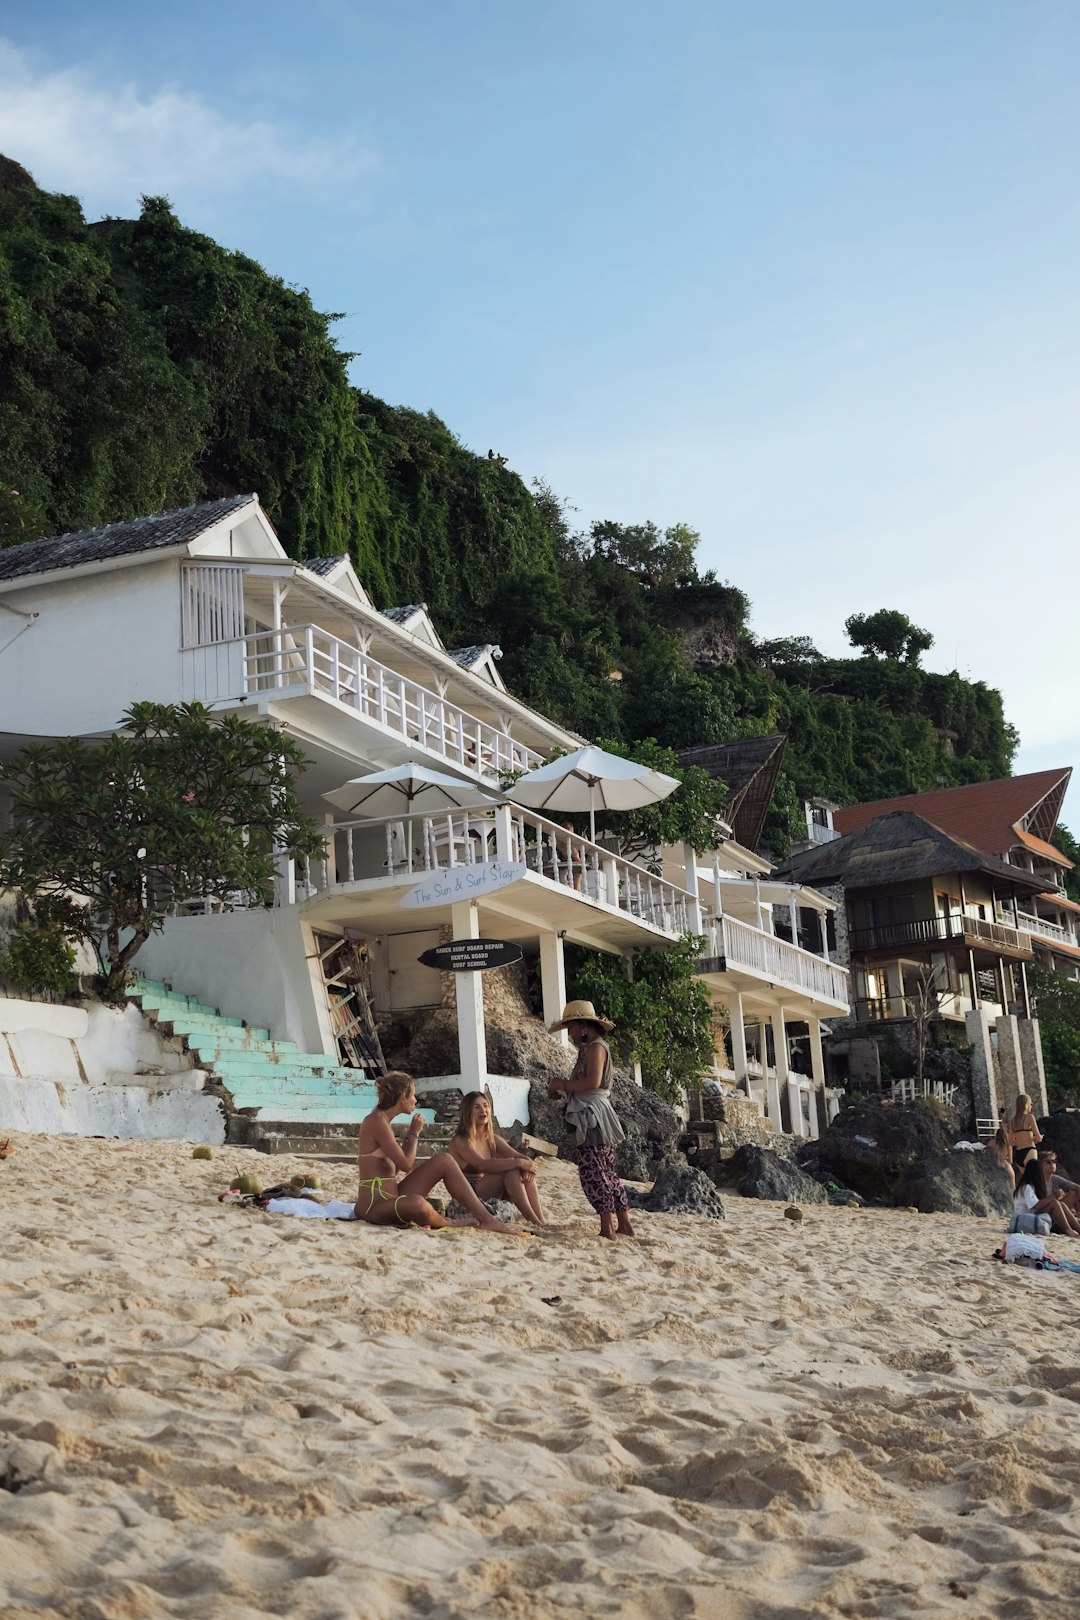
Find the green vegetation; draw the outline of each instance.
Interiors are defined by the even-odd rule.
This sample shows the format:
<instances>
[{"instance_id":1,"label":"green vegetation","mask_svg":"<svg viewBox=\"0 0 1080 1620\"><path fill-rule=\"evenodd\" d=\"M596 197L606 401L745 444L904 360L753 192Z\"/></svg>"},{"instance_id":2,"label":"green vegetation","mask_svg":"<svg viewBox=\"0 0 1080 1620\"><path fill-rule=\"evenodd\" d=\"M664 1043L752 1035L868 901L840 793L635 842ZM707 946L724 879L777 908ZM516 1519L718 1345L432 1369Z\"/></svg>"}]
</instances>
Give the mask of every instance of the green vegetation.
<instances>
[{"instance_id":1,"label":"green vegetation","mask_svg":"<svg viewBox=\"0 0 1080 1620\"><path fill-rule=\"evenodd\" d=\"M235 895L252 904L269 897L275 873L274 848L300 855L322 851L322 834L299 806L293 779L305 761L295 741L261 725L229 716L218 722L199 703L179 706L138 703L124 717L124 729L97 746L70 739L25 750L5 770L12 793L12 826L0 843L0 886L14 889L36 909L37 935L17 934L8 954L6 972L14 978L46 960L49 928L91 945L102 969L105 999L119 1000L130 961L178 901L213 897L228 905ZM37 979L39 988L55 989L43 968Z\"/></svg>"},{"instance_id":2,"label":"green vegetation","mask_svg":"<svg viewBox=\"0 0 1080 1620\"><path fill-rule=\"evenodd\" d=\"M1029 970L1036 1001L1048 1094L1051 1104L1075 1104L1080 1096L1080 983L1069 979L1044 966L1037 965Z\"/></svg>"},{"instance_id":3,"label":"green vegetation","mask_svg":"<svg viewBox=\"0 0 1080 1620\"><path fill-rule=\"evenodd\" d=\"M66 934L62 917L52 913L46 902L33 911L27 903L23 908L27 913L18 923L10 939L7 951L0 956L0 977L18 991L34 997L62 998L76 990L76 953Z\"/></svg>"},{"instance_id":4,"label":"green vegetation","mask_svg":"<svg viewBox=\"0 0 1080 1620\"><path fill-rule=\"evenodd\" d=\"M695 977L696 964L705 941L687 934L674 949L663 952L648 950L635 953L630 963L633 979L627 978L624 961L571 946L566 951L567 979L570 995L587 999L616 1023L609 1042L624 1063L640 1062L643 1081L649 1089L675 1102L686 1089L698 1086L713 1060L712 1007L702 981Z\"/></svg>"},{"instance_id":5,"label":"green vegetation","mask_svg":"<svg viewBox=\"0 0 1080 1620\"><path fill-rule=\"evenodd\" d=\"M932 638L903 614L889 609L849 616L846 627L861 656L827 659L803 635L756 643L748 629L750 605L743 591L696 566L697 533L686 525L598 522L582 533L557 495L466 449L435 415L387 404L353 387L332 333L335 316L316 312L307 294L181 224L162 198L145 199L139 219L86 224L75 199L43 193L17 164L0 158L0 544L247 490L257 491L289 552L299 557L348 551L376 605L425 600L448 645L494 640L504 647L503 673L511 690L572 729L627 752L679 748L777 729L789 734L785 764L765 834L772 855L783 857L804 797L819 795L848 802L1007 775L1017 742L995 690L918 665Z\"/></svg>"}]
</instances>

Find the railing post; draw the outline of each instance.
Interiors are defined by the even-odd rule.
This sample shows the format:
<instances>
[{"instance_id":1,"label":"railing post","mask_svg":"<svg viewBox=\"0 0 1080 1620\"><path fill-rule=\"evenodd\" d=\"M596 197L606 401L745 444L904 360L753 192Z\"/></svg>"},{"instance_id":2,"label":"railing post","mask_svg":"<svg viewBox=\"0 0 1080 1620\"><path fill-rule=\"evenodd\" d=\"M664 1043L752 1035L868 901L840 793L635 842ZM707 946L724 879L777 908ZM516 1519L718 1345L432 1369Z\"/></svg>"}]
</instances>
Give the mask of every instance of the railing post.
<instances>
[{"instance_id":1,"label":"railing post","mask_svg":"<svg viewBox=\"0 0 1080 1620\"><path fill-rule=\"evenodd\" d=\"M325 839L325 846L326 852L325 859L327 882L328 887L336 883L336 847L334 829L334 816L332 811L324 812Z\"/></svg>"},{"instance_id":2,"label":"railing post","mask_svg":"<svg viewBox=\"0 0 1080 1620\"><path fill-rule=\"evenodd\" d=\"M507 802L495 806L495 849L497 858L508 863L514 860L512 814L511 807Z\"/></svg>"},{"instance_id":3,"label":"railing post","mask_svg":"<svg viewBox=\"0 0 1080 1620\"><path fill-rule=\"evenodd\" d=\"M602 858L601 867L604 883L604 900L610 907L627 910L628 906L624 904L623 898L620 894L618 865L614 857L606 856Z\"/></svg>"},{"instance_id":4,"label":"railing post","mask_svg":"<svg viewBox=\"0 0 1080 1620\"><path fill-rule=\"evenodd\" d=\"M684 842L682 846L684 877L683 887L690 896L687 920L689 931L700 935L702 931L702 915L700 903L697 867L697 853L690 843Z\"/></svg>"}]
</instances>

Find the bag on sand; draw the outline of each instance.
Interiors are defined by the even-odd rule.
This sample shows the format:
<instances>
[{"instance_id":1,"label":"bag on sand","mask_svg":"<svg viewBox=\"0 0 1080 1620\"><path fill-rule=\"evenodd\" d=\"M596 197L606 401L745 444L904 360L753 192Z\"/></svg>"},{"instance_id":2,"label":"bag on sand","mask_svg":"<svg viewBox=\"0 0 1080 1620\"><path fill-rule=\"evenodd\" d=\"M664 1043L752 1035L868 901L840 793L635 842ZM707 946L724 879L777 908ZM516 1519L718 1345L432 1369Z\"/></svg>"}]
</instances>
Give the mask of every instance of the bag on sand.
<instances>
[{"instance_id":1,"label":"bag on sand","mask_svg":"<svg viewBox=\"0 0 1080 1620\"><path fill-rule=\"evenodd\" d=\"M1009 1228L1009 1233L1032 1234L1039 1236L1048 1236L1052 1230L1052 1223L1051 1218L1048 1214L1027 1212L1015 1214Z\"/></svg>"}]
</instances>

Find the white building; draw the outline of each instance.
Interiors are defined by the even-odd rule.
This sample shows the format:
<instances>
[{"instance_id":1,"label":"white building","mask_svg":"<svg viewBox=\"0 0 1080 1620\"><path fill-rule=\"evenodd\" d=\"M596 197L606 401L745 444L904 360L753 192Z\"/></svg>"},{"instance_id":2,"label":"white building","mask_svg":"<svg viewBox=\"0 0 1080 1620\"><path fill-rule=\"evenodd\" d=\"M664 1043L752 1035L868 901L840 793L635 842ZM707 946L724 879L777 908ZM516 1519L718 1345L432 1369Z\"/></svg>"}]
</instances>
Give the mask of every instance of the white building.
<instances>
[{"instance_id":1,"label":"white building","mask_svg":"<svg viewBox=\"0 0 1080 1620\"><path fill-rule=\"evenodd\" d=\"M564 941L619 954L674 942L688 929L710 935L705 975L714 998L731 1012L735 1079L755 1087L743 1030L768 1022L776 1038L770 1084L764 1041L757 1091L779 1129L784 1095L795 1130L816 1129L815 1110L793 1100L784 1020L793 1016L811 1025L812 1084L823 1082L815 1020L847 1008L843 974L825 956L775 935L765 863L732 845L703 863L684 851L668 851L662 877L574 834L583 861L576 863L563 825L498 799L499 776L524 771L583 741L511 696L500 678L494 646L447 651L422 604L378 612L345 557L296 562L287 557L253 494L0 551L0 754L10 755L32 739L107 734L134 700L200 703L282 729L299 743L310 762L299 787L306 810L327 822L326 855L299 871L282 858L274 906L243 910L211 905L171 918L140 952L138 969L300 1048L338 1062L343 1024L341 978L327 968L363 941L375 1013L407 1013L439 1003L441 976L416 959L441 940L492 937L517 943L539 965L545 1021L556 1019L565 1000ZM412 760L494 791L490 806L447 814L352 819L327 813L323 795L355 776ZM488 1075L481 974L456 974L461 1077L467 1089L490 1080L501 1118L523 1117L524 1081Z\"/></svg>"}]
</instances>

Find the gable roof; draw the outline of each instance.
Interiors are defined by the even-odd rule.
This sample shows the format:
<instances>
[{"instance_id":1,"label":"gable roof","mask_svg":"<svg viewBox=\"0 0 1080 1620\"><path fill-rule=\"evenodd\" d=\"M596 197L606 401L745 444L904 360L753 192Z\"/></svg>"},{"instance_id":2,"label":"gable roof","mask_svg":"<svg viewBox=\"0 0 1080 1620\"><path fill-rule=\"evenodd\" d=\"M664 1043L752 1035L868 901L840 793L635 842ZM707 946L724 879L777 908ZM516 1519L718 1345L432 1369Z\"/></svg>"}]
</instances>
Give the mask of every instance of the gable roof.
<instances>
[{"instance_id":1,"label":"gable roof","mask_svg":"<svg viewBox=\"0 0 1080 1620\"><path fill-rule=\"evenodd\" d=\"M772 797L787 741L785 733L774 733L680 750L677 756L681 764L696 765L725 782L728 792L723 815L731 827L735 838L744 848L753 851L759 842L763 825Z\"/></svg>"},{"instance_id":2,"label":"gable roof","mask_svg":"<svg viewBox=\"0 0 1080 1620\"><path fill-rule=\"evenodd\" d=\"M419 603L392 607L382 610L384 616L401 625L407 625L420 614L426 613L426 604Z\"/></svg>"},{"instance_id":3,"label":"gable roof","mask_svg":"<svg viewBox=\"0 0 1080 1620\"><path fill-rule=\"evenodd\" d=\"M1039 893L1042 880L977 848L909 810L900 810L877 816L861 828L834 841L791 854L791 870L800 884L838 884L847 889L902 883L949 874L978 871L1025 893Z\"/></svg>"},{"instance_id":4,"label":"gable roof","mask_svg":"<svg viewBox=\"0 0 1080 1620\"><path fill-rule=\"evenodd\" d=\"M991 855L1002 855L1019 844L1068 869L1072 863L1049 843L1058 818L1072 768L1057 769L844 807L834 813L833 824L843 835L857 831L878 816L907 809Z\"/></svg>"},{"instance_id":5,"label":"gable roof","mask_svg":"<svg viewBox=\"0 0 1080 1620\"><path fill-rule=\"evenodd\" d=\"M177 546L193 541L231 514L258 500L254 494L242 494L173 511L26 542L0 551L0 582L128 555Z\"/></svg>"},{"instance_id":6,"label":"gable roof","mask_svg":"<svg viewBox=\"0 0 1080 1620\"><path fill-rule=\"evenodd\" d=\"M302 559L302 565L305 571L324 577L331 575L349 559L346 553L329 556L321 556Z\"/></svg>"}]
</instances>

